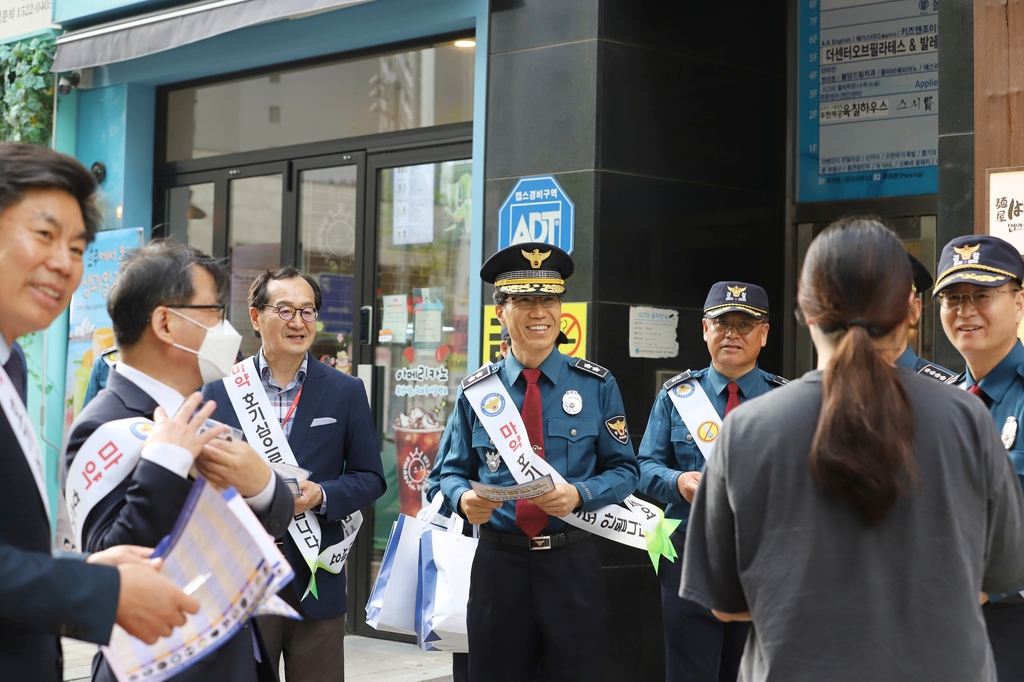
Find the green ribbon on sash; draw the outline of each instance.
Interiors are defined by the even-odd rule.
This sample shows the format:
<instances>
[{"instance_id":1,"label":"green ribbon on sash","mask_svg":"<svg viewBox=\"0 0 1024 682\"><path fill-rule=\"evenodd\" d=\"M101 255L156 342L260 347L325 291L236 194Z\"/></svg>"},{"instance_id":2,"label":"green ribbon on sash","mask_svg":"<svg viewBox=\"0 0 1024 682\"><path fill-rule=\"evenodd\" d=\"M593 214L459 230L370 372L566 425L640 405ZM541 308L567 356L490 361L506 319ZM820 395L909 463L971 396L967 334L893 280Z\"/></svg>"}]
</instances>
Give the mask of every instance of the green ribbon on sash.
<instances>
[{"instance_id":1,"label":"green ribbon on sash","mask_svg":"<svg viewBox=\"0 0 1024 682\"><path fill-rule=\"evenodd\" d=\"M647 549L657 575L659 567L659 558L663 556L673 563L678 555L671 540L671 534L681 525L682 520L666 518L663 511L658 508L659 521L654 531L643 530Z\"/></svg>"}]
</instances>

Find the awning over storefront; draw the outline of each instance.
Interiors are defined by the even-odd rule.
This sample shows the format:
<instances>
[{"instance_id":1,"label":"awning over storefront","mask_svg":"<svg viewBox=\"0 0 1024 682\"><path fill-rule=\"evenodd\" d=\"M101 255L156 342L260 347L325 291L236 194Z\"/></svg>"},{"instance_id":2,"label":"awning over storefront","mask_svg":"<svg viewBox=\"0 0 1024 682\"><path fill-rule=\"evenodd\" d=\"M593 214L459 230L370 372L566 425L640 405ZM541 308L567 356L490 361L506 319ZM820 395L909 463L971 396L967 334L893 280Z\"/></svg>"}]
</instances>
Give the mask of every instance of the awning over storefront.
<instances>
[{"instance_id":1,"label":"awning over storefront","mask_svg":"<svg viewBox=\"0 0 1024 682\"><path fill-rule=\"evenodd\" d=\"M62 72L114 63L160 52L249 26L289 18L301 18L308 15L366 2L372 0L205 0L184 6L143 15L65 34L57 39L58 50L51 71Z\"/></svg>"}]
</instances>

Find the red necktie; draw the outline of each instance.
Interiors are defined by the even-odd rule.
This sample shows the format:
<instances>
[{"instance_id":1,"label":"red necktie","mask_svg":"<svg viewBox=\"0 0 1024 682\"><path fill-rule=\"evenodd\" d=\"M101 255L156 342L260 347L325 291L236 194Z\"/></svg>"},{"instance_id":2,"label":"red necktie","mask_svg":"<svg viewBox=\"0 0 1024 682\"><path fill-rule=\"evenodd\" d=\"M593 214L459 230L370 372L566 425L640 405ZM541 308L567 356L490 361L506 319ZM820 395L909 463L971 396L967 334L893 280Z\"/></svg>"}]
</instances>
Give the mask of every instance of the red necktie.
<instances>
[{"instance_id":1,"label":"red necktie","mask_svg":"<svg viewBox=\"0 0 1024 682\"><path fill-rule=\"evenodd\" d=\"M980 398L988 408L990 401L989 396L982 390L978 384L974 384L967 389L968 392Z\"/></svg>"},{"instance_id":2,"label":"red necktie","mask_svg":"<svg viewBox=\"0 0 1024 682\"><path fill-rule=\"evenodd\" d=\"M544 441L542 407L540 391L537 383L541 373L539 369L532 369L526 368L521 371L527 382L526 392L521 412L529 440L536 454L543 459L544 455ZM522 530L528 537L533 538L546 528L548 524L548 515L538 507L527 500L516 500L516 526Z\"/></svg>"},{"instance_id":3,"label":"red necktie","mask_svg":"<svg viewBox=\"0 0 1024 682\"><path fill-rule=\"evenodd\" d=\"M740 387L735 382L731 381L727 384L728 398L725 409L725 416L727 416L730 412L732 410L740 405L740 401L738 393Z\"/></svg>"}]
</instances>

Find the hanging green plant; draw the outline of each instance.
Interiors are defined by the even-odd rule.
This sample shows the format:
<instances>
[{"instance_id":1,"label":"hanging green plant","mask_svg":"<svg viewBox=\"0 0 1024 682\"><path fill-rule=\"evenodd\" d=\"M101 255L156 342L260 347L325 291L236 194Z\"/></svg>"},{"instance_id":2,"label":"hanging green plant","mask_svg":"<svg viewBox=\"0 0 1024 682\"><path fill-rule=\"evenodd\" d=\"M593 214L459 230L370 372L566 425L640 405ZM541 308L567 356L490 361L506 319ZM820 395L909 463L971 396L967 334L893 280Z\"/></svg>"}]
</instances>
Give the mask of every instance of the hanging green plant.
<instances>
[{"instance_id":1,"label":"hanging green plant","mask_svg":"<svg viewBox=\"0 0 1024 682\"><path fill-rule=\"evenodd\" d=\"M46 144L51 136L54 95L54 74L50 72L56 49L55 42L36 38L28 42L0 45L0 121L0 140Z\"/></svg>"}]
</instances>

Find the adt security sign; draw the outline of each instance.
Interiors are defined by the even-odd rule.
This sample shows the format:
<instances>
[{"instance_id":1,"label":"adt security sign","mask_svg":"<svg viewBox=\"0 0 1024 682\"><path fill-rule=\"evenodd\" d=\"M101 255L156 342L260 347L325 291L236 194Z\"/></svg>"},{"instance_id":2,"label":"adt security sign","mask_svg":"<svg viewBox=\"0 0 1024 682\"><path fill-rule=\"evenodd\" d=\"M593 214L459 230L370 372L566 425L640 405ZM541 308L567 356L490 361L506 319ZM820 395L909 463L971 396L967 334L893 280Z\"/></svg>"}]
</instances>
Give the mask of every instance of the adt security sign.
<instances>
[{"instance_id":1,"label":"adt security sign","mask_svg":"<svg viewBox=\"0 0 1024 682\"><path fill-rule=\"evenodd\" d=\"M499 210L499 228L498 249L504 248L517 243L542 242L557 246L572 255L574 247L574 204L551 175L520 179Z\"/></svg>"}]
</instances>

